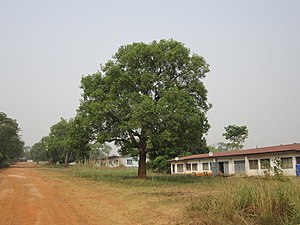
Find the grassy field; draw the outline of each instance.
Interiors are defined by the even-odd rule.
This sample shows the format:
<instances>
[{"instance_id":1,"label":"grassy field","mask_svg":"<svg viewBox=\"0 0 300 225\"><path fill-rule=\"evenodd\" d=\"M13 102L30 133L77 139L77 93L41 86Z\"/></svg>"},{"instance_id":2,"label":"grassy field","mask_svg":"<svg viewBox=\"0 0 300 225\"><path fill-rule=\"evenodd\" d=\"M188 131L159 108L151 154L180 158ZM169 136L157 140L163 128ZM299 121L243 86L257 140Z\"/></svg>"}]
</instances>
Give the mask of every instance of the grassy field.
<instances>
[{"instance_id":1,"label":"grassy field","mask_svg":"<svg viewBox=\"0 0 300 225\"><path fill-rule=\"evenodd\" d=\"M280 225L284 224L289 225L300 224L300 180L297 178L283 178L279 180L270 178L251 178L231 177L225 178L215 177L198 177L186 175L164 175L149 173L147 179L143 180L136 179L137 170L133 169L117 168L112 169L77 165L67 170L72 176L90 179L94 180L98 182L129 189L133 192L139 193L144 202L148 200L142 196L151 195L150 201L156 201L156 204L161 204L165 206L163 210L175 208L180 210L174 211L180 219L174 220L170 224L256 224L267 225L265 224Z\"/></svg>"}]
</instances>

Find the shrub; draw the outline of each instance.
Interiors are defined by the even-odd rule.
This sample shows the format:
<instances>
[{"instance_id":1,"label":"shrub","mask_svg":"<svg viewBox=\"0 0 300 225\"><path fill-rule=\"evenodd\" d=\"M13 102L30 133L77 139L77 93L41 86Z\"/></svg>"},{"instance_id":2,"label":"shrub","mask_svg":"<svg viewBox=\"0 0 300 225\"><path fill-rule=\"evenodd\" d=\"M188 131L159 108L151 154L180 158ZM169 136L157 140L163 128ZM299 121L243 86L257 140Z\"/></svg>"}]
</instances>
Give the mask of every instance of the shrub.
<instances>
[{"instance_id":1,"label":"shrub","mask_svg":"<svg viewBox=\"0 0 300 225\"><path fill-rule=\"evenodd\" d=\"M147 164L148 168L154 172L166 173L170 173L170 166L168 162L166 161L170 159L169 158L168 156L159 156L154 159L149 161Z\"/></svg>"}]
</instances>

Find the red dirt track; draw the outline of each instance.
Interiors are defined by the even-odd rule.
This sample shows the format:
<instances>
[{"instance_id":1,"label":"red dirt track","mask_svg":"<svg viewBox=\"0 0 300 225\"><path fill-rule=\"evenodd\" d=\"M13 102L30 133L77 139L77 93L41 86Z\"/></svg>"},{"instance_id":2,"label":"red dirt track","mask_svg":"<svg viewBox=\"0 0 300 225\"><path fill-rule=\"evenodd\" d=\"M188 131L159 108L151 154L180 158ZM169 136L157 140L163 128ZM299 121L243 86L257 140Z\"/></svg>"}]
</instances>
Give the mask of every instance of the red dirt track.
<instances>
[{"instance_id":1,"label":"red dirt track","mask_svg":"<svg viewBox=\"0 0 300 225\"><path fill-rule=\"evenodd\" d=\"M77 204L71 202L59 193L59 189L55 188L58 181L50 180L36 172L32 164L20 163L7 169L0 170L0 225L49 225L53 224L60 225L87 224L97 224L92 221L87 212L79 211L75 208Z\"/></svg>"},{"instance_id":2,"label":"red dirt track","mask_svg":"<svg viewBox=\"0 0 300 225\"><path fill-rule=\"evenodd\" d=\"M19 163L6 169L0 169L0 225L134 225L147 225L188 224L181 221L180 212L185 208L190 196L180 195L178 198L178 191L176 187L159 188L151 187L131 187L101 182L70 176L68 169L62 168L52 168L38 167L34 164L30 163Z\"/></svg>"}]
</instances>

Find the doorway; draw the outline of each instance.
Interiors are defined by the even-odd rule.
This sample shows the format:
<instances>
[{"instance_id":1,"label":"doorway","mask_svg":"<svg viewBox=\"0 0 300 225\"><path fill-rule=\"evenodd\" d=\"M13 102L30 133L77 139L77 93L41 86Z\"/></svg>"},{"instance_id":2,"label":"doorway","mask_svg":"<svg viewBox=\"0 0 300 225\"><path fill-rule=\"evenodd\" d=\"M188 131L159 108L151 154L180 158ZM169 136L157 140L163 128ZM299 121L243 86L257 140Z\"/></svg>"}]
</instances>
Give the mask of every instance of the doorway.
<instances>
[{"instance_id":1,"label":"doorway","mask_svg":"<svg viewBox=\"0 0 300 225\"><path fill-rule=\"evenodd\" d=\"M228 176L229 175L229 171L228 162L226 161L224 162L218 162L218 168L219 166L218 170L219 169L218 171L220 175Z\"/></svg>"}]
</instances>

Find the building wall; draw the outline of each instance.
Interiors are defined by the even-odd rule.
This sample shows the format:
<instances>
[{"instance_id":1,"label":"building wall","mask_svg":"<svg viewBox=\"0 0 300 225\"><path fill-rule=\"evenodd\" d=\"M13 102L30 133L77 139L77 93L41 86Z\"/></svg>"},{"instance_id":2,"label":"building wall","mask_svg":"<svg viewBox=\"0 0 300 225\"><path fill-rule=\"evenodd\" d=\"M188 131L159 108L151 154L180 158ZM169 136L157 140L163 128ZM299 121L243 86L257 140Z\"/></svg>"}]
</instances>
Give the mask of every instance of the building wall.
<instances>
[{"instance_id":1,"label":"building wall","mask_svg":"<svg viewBox=\"0 0 300 225\"><path fill-rule=\"evenodd\" d=\"M181 161L174 163L172 163L171 168L171 173L182 174L197 172L211 172L211 167L210 163L213 161L210 159L203 159L199 160L195 160ZM197 166L197 170L194 170L192 166L191 165L191 170L187 170L187 164L192 164L190 165L196 164ZM207 168L204 168L203 163L207 164ZM178 165L177 167L178 163L180 165L182 165L182 171L181 169ZM172 166L173 164L174 166L174 167Z\"/></svg>"},{"instance_id":2,"label":"building wall","mask_svg":"<svg viewBox=\"0 0 300 225\"><path fill-rule=\"evenodd\" d=\"M125 157L121 157L120 159L123 166L128 167L138 167L138 160L133 159L132 157L126 156Z\"/></svg>"},{"instance_id":3,"label":"building wall","mask_svg":"<svg viewBox=\"0 0 300 225\"><path fill-rule=\"evenodd\" d=\"M291 153L279 153L260 154L244 156L218 157L220 158L213 157L202 159L196 159L174 162L171 163L171 174L191 174L200 173L198 174L204 173L204 176L207 172L210 175L212 171L211 164L213 161L218 163L223 162L228 162L228 175L236 175L235 166L235 161L244 161L245 165L245 174L241 175L256 176L262 176L267 174L274 175L274 173L263 167L263 159L270 159L270 165L273 169L274 165L274 160L277 158L281 159L286 158L283 160L290 162L285 165L290 165L291 161L291 168L282 168L283 174L289 176L296 176L296 157L300 158L300 153L293 152ZM257 168L250 168L250 160L255 160L252 163L257 160ZM198 166L192 166L193 164ZM298 158L298 163L300 159Z\"/></svg>"},{"instance_id":4,"label":"building wall","mask_svg":"<svg viewBox=\"0 0 300 225\"><path fill-rule=\"evenodd\" d=\"M300 155L299 153L287 153L285 154L269 154L249 156L248 159L249 160L258 160L258 169L249 169L248 174L250 176L259 176L264 175L269 172L268 171L267 169L262 169L262 166L261 159L270 159L270 166L273 167L275 166L274 161L277 158L281 159L284 158L292 158L292 168L282 168L283 174L289 176L295 176L296 174L296 157L299 157ZM270 175L274 175L274 173L270 171Z\"/></svg>"},{"instance_id":5,"label":"building wall","mask_svg":"<svg viewBox=\"0 0 300 225\"><path fill-rule=\"evenodd\" d=\"M100 159L96 162L96 165L101 166L116 167L120 166L131 167L138 167L138 161L133 158L129 156L114 156L116 157L112 157Z\"/></svg>"}]
</instances>

